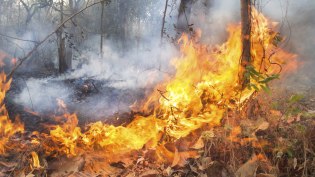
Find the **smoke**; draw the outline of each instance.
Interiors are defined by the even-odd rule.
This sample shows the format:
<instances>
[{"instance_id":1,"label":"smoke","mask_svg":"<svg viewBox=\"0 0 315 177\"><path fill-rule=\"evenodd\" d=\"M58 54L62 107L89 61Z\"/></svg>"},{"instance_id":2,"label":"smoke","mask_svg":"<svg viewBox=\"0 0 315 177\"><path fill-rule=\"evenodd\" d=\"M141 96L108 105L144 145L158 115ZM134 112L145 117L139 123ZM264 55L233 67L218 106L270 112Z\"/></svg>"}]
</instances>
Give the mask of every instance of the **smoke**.
<instances>
[{"instance_id":1,"label":"smoke","mask_svg":"<svg viewBox=\"0 0 315 177\"><path fill-rule=\"evenodd\" d=\"M120 41L113 37L109 37L104 42L103 59L99 53L99 47L100 40L99 35L89 34L87 38L79 48L80 52L74 61L73 71L60 76L39 79L35 78L28 79L21 85L22 91L15 96L15 101L29 108L31 104L35 111L42 112L53 110L56 98L61 98L72 108L89 117L98 118L118 112L128 111L131 104L139 99L143 98L155 85L174 73L173 69L169 65L169 60L178 55L178 51L170 41L168 37L161 42L160 37L160 30L165 2L159 1L153 5L153 10L148 13L142 14L143 21L131 21L126 24L129 31L128 41ZM299 58L304 64L302 68L285 82L285 87L298 89L297 84L307 87L311 87L315 80L315 76L311 75L315 62L313 48L315 41L314 26L315 2L310 0L295 1L291 0L280 0L278 1L260 1L259 8L269 18L279 22L279 28L282 34L288 38L285 49L297 54ZM193 24L193 28L203 30L202 41L209 44L218 44L224 42L227 35L226 28L229 23L238 24L240 17L240 6L239 1L223 0L200 0L193 4L192 11L189 23ZM169 7L166 20L166 35L175 35L173 25L176 24L177 10ZM177 8L179 3L173 3ZM29 33L25 38L31 37ZM45 31L39 34L46 34ZM84 90L86 86L88 91Z\"/></svg>"}]
</instances>

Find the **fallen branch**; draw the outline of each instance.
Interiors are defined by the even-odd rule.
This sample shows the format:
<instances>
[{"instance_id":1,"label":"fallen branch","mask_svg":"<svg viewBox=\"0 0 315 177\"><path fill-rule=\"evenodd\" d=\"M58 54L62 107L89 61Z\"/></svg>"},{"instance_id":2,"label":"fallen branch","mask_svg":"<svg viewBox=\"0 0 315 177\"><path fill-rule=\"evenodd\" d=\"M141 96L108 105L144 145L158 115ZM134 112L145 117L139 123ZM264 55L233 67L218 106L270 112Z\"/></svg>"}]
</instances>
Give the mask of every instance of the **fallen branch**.
<instances>
[{"instance_id":1,"label":"fallen branch","mask_svg":"<svg viewBox=\"0 0 315 177\"><path fill-rule=\"evenodd\" d=\"M64 21L58 25L56 29L48 35L41 41L37 43L31 51L27 53L27 55L20 59L18 64L16 65L15 66L8 75L8 81L11 78L14 73L24 62L27 59L38 49L40 45L44 43L46 41L53 35L66 23L79 14L85 10L93 6L103 2L106 1L110 2L109 1L111 0L100 0L100 1L92 3L92 4L86 6L77 12L73 14Z\"/></svg>"}]
</instances>

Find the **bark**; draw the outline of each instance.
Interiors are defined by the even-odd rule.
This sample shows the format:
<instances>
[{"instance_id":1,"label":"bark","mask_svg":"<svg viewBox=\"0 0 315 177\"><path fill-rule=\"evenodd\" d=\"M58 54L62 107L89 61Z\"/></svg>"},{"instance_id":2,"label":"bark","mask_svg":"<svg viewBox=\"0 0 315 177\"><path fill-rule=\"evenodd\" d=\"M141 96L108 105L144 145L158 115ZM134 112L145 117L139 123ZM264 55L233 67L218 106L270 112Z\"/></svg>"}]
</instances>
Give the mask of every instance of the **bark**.
<instances>
[{"instance_id":1,"label":"bark","mask_svg":"<svg viewBox=\"0 0 315 177\"><path fill-rule=\"evenodd\" d=\"M241 26L242 24L241 31L242 47L241 66L240 84L242 85L242 88L245 88L248 83L249 85L250 80L248 76L247 78L245 75L246 67L250 65L251 61L251 52L250 54L251 46L251 41L250 43L251 35L251 1L249 0L241 0Z\"/></svg>"},{"instance_id":2,"label":"bark","mask_svg":"<svg viewBox=\"0 0 315 177\"><path fill-rule=\"evenodd\" d=\"M181 0L179 8L178 18L176 27L177 29L177 31L180 35L183 32L188 32L189 30L189 21L191 13L191 9L193 4L193 0Z\"/></svg>"},{"instance_id":3,"label":"bark","mask_svg":"<svg viewBox=\"0 0 315 177\"><path fill-rule=\"evenodd\" d=\"M102 1L101 4L101 15L100 30L101 35L100 38L101 36L100 41L100 53L102 59L103 57L103 31L104 33L103 28L104 12L105 1Z\"/></svg>"},{"instance_id":4,"label":"bark","mask_svg":"<svg viewBox=\"0 0 315 177\"><path fill-rule=\"evenodd\" d=\"M64 36L64 26L63 26L59 28L57 32L57 36L59 43L58 51L59 61L59 72L62 73L66 72L67 70L71 68L71 65L69 66L70 63L67 61L66 52L66 38ZM64 15L63 16L64 1L62 0L60 6L61 13L60 14L60 19L61 23L63 23Z\"/></svg>"},{"instance_id":5,"label":"bark","mask_svg":"<svg viewBox=\"0 0 315 177\"><path fill-rule=\"evenodd\" d=\"M164 34L165 26L165 21L167 9L168 3L169 0L166 0L165 7L163 14L162 24L161 33L161 42Z\"/></svg>"}]
</instances>

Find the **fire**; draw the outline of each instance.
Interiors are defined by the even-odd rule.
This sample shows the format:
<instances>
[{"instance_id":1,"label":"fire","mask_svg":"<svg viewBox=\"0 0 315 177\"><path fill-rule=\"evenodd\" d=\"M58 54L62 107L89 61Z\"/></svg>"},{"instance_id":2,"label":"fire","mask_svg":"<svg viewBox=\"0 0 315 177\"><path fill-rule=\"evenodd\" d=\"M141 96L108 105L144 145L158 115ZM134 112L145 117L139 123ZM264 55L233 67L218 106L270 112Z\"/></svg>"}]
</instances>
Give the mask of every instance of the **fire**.
<instances>
[{"instance_id":1,"label":"fire","mask_svg":"<svg viewBox=\"0 0 315 177\"><path fill-rule=\"evenodd\" d=\"M37 153L33 151L31 152L32 160L33 162L32 167L36 169L41 167L40 164L39 158Z\"/></svg>"},{"instance_id":2,"label":"fire","mask_svg":"<svg viewBox=\"0 0 315 177\"><path fill-rule=\"evenodd\" d=\"M240 25L232 25L228 28L229 36L227 42L214 48L198 42L198 36L190 40L188 35L184 34L179 40L182 56L173 59L171 63L176 69L176 75L172 78L168 78L166 82L156 87L159 92L154 91L143 105L142 110L152 113L147 117L135 116L134 121L125 127L121 126L116 127L98 122L88 125L83 132L77 125L77 117L74 115L65 114L66 122L62 125L58 125L55 129L50 131L50 138L59 145L53 151L70 156L76 155L82 151L95 150L101 150L113 156L118 154L122 154L140 149L147 143L151 148L164 149L157 147L163 145L160 141L163 134L166 134L175 140L180 138L185 137L195 130L205 125L212 126L219 125L224 113L227 108L233 108L240 104L250 96L254 91L247 89L240 91L239 81L239 60L242 52L241 33ZM279 72L279 67L276 63L283 64L285 59L292 59L294 55L285 53L283 50L274 51L278 48L273 44L276 33L269 28L273 27L263 15L254 10L253 13L254 20L252 28L252 54L253 66L256 70L266 74L271 74Z\"/></svg>"},{"instance_id":3,"label":"fire","mask_svg":"<svg viewBox=\"0 0 315 177\"><path fill-rule=\"evenodd\" d=\"M126 126L117 126L109 125L99 122L92 123L81 129L78 125L78 119L76 114L71 114L66 111L66 105L59 99L60 110L64 115L54 116L58 125L50 126L49 134L41 133L39 139L45 150L46 155L56 156L63 155L70 157L93 151L103 152L112 160L117 158L121 155L140 149L145 145L149 148L160 150L166 153L162 136L168 136L174 141L187 136L192 132L204 126L212 127L220 124L221 119L228 108L236 108L255 92L249 89L240 90L239 80L240 58L242 52L241 33L240 25L232 25L228 28L229 38L222 46L208 46L198 42L201 33L192 38L185 34L179 39L180 49L182 56L172 59L171 64L177 69L174 78L167 78L165 82L157 86L155 90L143 103L139 108L145 112L150 113L145 116L135 116L133 121ZM252 40L252 65L255 70L267 75L279 72L279 65L284 64L285 60L291 59L295 56L278 49L275 43L276 33L270 29L274 26L261 14L253 9ZM10 136L19 131L23 131L23 127L19 124L13 124L8 118L4 105L1 107L0 142L0 152L4 152L4 147ZM2 104L6 92L9 88L10 82L6 82L5 74L1 73L0 84L1 93L0 100ZM37 155L32 154L34 166L40 166ZM250 81L255 84L256 80Z\"/></svg>"},{"instance_id":4,"label":"fire","mask_svg":"<svg viewBox=\"0 0 315 177\"><path fill-rule=\"evenodd\" d=\"M24 130L24 128L22 124L18 121L17 120L14 124L9 118L8 113L4 103L4 99L7 91L9 90L11 82L11 79L7 80L6 76L4 72L0 73L0 120L0 154L4 154L6 150L6 143L10 140L8 139L16 133L25 131Z\"/></svg>"}]
</instances>

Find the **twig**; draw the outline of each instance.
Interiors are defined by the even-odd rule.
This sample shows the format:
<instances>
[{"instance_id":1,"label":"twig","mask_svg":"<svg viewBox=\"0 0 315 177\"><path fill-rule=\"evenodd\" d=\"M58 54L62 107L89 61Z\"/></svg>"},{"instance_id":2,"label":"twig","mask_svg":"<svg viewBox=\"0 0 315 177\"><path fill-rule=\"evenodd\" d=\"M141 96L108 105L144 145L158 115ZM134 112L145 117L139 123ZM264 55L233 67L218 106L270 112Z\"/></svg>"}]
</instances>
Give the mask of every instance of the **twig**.
<instances>
[{"instance_id":1,"label":"twig","mask_svg":"<svg viewBox=\"0 0 315 177\"><path fill-rule=\"evenodd\" d=\"M30 93L29 88L27 84L27 83L23 77L22 78L22 79L25 83L28 93L32 107L32 111L34 111L34 107L32 99Z\"/></svg>"},{"instance_id":2,"label":"twig","mask_svg":"<svg viewBox=\"0 0 315 177\"><path fill-rule=\"evenodd\" d=\"M3 36L4 37L13 39L21 41L29 42L36 43L37 45L38 41L31 40L18 38L16 37L11 36L3 34L0 33L0 36Z\"/></svg>"},{"instance_id":3,"label":"twig","mask_svg":"<svg viewBox=\"0 0 315 177\"><path fill-rule=\"evenodd\" d=\"M88 8L100 3L104 1L109 1L107 0L100 0L100 1L92 3L93 4L88 5L82 9L77 12L73 14L64 21L58 25L56 29L48 35L41 41L37 43L33 49L29 52L28 51L27 55L20 59L20 61L11 71L8 75L8 78L12 78L12 76L17 69L23 64L25 60L29 58L39 47L42 44L46 41L60 29L65 23L69 21L76 16Z\"/></svg>"},{"instance_id":4,"label":"twig","mask_svg":"<svg viewBox=\"0 0 315 177\"><path fill-rule=\"evenodd\" d=\"M163 91L162 91L158 89L157 90L163 98L167 100L167 101L171 101L163 94L167 92Z\"/></svg>"},{"instance_id":5,"label":"twig","mask_svg":"<svg viewBox=\"0 0 315 177\"><path fill-rule=\"evenodd\" d=\"M96 86L93 81L91 82L93 86L98 93L100 92L98 88Z\"/></svg>"}]
</instances>

